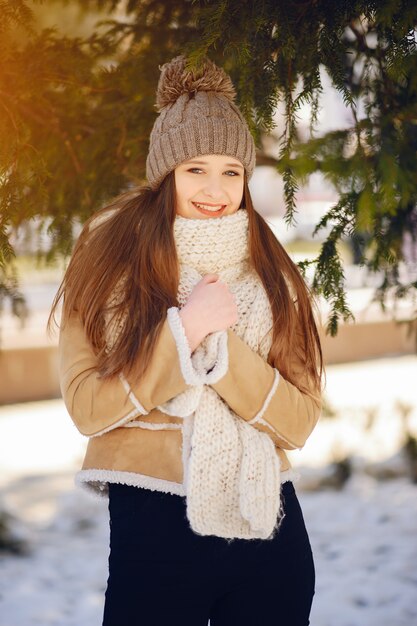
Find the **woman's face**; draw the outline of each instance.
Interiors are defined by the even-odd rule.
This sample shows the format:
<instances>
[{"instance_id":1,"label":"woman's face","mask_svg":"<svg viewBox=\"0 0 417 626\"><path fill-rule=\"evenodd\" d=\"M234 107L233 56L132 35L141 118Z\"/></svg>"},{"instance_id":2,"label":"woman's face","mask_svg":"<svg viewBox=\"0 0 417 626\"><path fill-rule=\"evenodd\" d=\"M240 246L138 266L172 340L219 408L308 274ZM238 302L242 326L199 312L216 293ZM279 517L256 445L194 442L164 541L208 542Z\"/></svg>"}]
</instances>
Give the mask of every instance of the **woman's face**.
<instances>
[{"instance_id":1,"label":"woman's face","mask_svg":"<svg viewBox=\"0 0 417 626\"><path fill-rule=\"evenodd\" d=\"M244 168L241 162L235 158L225 155L199 155L181 163L174 169L175 179L177 214L186 218L203 219L210 219L234 213L239 209L243 197L244 181Z\"/></svg>"}]
</instances>

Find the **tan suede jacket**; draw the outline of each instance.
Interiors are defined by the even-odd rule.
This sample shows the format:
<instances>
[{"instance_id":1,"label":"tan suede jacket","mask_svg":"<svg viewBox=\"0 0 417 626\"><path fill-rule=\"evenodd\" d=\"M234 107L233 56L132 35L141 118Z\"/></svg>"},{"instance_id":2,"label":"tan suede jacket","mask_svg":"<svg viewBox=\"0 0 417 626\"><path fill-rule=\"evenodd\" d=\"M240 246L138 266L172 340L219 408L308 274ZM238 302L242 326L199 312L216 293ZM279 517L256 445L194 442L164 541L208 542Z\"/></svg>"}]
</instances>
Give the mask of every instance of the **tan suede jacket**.
<instances>
[{"instance_id":1,"label":"tan suede jacket","mask_svg":"<svg viewBox=\"0 0 417 626\"><path fill-rule=\"evenodd\" d=\"M79 431L89 439L82 470L77 474L77 481L88 487L107 493L107 482L121 482L177 494L185 495L183 483L182 433L183 418L168 416L157 408L187 388L182 349L167 320L165 320L149 366L140 383L122 376L104 380L98 375L96 358L79 319L74 315L61 329L59 343L61 390L68 412ZM228 370L212 387L236 414L272 438L281 462L282 477L292 467L284 450L301 449L317 423L321 410L321 396L303 393L280 375L229 328L227 332Z\"/></svg>"}]
</instances>

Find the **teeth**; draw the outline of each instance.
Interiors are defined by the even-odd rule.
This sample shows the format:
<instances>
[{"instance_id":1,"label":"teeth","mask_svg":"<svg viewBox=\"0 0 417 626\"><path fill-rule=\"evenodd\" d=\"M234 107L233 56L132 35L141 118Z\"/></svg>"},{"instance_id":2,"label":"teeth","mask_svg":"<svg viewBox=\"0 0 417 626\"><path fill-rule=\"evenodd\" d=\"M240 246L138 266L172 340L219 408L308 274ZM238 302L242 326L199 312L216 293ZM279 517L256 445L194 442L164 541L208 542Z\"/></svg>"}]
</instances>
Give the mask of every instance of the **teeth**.
<instances>
[{"instance_id":1,"label":"teeth","mask_svg":"<svg viewBox=\"0 0 417 626\"><path fill-rule=\"evenodd\" d=\"M223 206L223 205L218 206L220 207L213 207L206 205L197 203L193 203L199 208L213 212L216 212L220 210Z\"/></svg>"}]
</instances>

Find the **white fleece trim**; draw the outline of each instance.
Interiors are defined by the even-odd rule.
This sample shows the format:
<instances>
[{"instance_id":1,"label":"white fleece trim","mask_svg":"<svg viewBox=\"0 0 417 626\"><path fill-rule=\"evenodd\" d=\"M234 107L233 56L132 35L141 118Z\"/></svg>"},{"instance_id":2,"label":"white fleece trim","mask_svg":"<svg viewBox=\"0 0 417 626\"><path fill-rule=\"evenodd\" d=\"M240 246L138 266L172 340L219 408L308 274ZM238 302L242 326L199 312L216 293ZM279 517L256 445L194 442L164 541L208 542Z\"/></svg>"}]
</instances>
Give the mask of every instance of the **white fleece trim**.
<instances>
[{"instance_id":1,"label":"white fleece trim","mask_svg":"<svg viewBox=\"0 0 417 626\"><path fill-rule=\"evenodd\" d=\"M125 416L116 422L93 434L88 437L93 438L104 434L116 428L127 425L126 423L133 419L139 415L147 415L149 412L144 408L136 397L131 390L128 382L123 374L119 374L119 378L125 390L128 395L129 399L135 408L131 411Z\"/></svg>"},{"instance_id":2,"label":"white fleece trim","mask_svg":"<svg viewBox=\"0 0 417 626\"><path fill-rule=\"evenodd\" d=\"M274 367L274 379L270 390L259 412L250 420L246 423L253 424L261 420L262 417L266 411L271 401L271 400L277 389L280 378L280 374L278 370Z\"/></svg>"},{"instance_id":3,"label":"white fleece trim","mask_svg":"<svg viewBox=\"0 0 417 626\"><path fill-rule=\"evenodd\" d=\"M130 420L131 420L141 413L139 411L136 407L131 412L116 422L93 434L88 437L93 438L102 435L114 429L124 425Z\"/></svg>"},{"instance_id":4,"label":"white fleece trim","mask_svg":"<svg viewBox=\"0 0 417 626\"><path fill-rule=\"evenodd\" d=\"M217 349L218 349L216 362L212 369L207 372L204 378L204 384L211 385L217 382L226 375L229 368L228 339L227 331L222 331L218 333L218 342Z\"/></svg>"},{"instance_id":5,"label":"white fleece trim","mask_svg":"<svg viewBox=\"0 0 417 626\"><path fill-rule=\"evenodd\" d=\"M195 420L194 413L186 418L185 417L182 432L182 446L181 450L183 471L183 484L185 492L186 492L188 481L189 465L189 461L191 453L191 440L194 427L194 418Z\"/></svg>"},{"instance_id":6,"label":"white fleece trim","mask_svg":"<svg viewBox=\"0 0 417 626\"><path fill-rule=\"evenodd\" d=\"M289 445L296 449L299 447L291 441L290 441L284 436L271 424L263 418L263 416L267 409L270 403L273 396L277 390L280 378L280 374L278 370L274 367L274 380L272 384L271 388L265 400L261 409L251 420L247 421L247 423L253 425L260 424L266 427L273 433L278 437L283 440Z\"/></svg>"},{"instance_id":7,"label":"white fleece trim","mask_svg":"<svg viewBox=\"0 0 417 626\"><path fill-rule=\"evenodd\" d=\"M251 420L247 421L248 424L254 425L259 424L264 426L268 428L271 432L284 441L290 446L294 449L298 449L297 445L290 441L270 423L266 420L263 417L278 387L280 379L280 374L278 370L274 367L274 379L270 390L260 410Z\"/></svg>"},{"instance_id":8,"label":"white fleece trim","mask_svg":"<svg viewBox=\"0 0 417 626\"><path fill-rule=\"evenodd\" d=\"M132 391L130 386L127 380L122 373L121 374L120 372L119 377L124 388L130 400L135 407L139 410L141 414L146 415L149 413L143 406Z\"/></svg>"},{"instance_id":9,"label":"white fleece trim","mask_svg":"<svg viewBox=\"0 0 417 626\"><path fill-rule=\"evenodd\" d=\"M301 477L300 473L291 468L288 469L283 471L281 471L280 478L280 482L282 483L290 481L293 482L297 482L299 481Z\"/></svg>"},{"instance_id":10,"label":"white fleece trim","mask_svg":"<svg viewBox=\"0 0 417 626\"><path fill-rule=\"evenodd\" d=\"M295 444L291 441L284 437L281 432L280 432L272 425L263 418L262 417L258 419L256 423L264 426L269 428L275 435L284 441L294 449L301 449Z\"/></svg>"},{"instance_id":11,"label":"white fleece trim","mask_svg":"<svg viewBox=\"0 0 417 626\"><path fill-rule=\"evenodd\" d=\"M100 499L108 496L108 483L114 483L140 487L173 495L186 496L185 485L182 484L137 473L112 470L91 469L78 471L74 478L75 485L90 494ZM288 481L295 482L299 482L301 475L292 468L290 468L280 473L280 484Z\"/></svg>"},{"instance_id":12,"label":"white fleece trim","mask_svg":"<svg viewBox=\"0 0 417 626\"><path fill-rule=\"evenodd\" d=\"M185 496L184 488L182 484L138 473L114 470L96 469L90 469L88 470L81 470L76 473L74 480L75 484L92 494L104 497L108 495L108 482L140 487L171 494Z\"/></svg>"},{"instance_id":13,"label":"white fleece trim","mask_svg":"<svg viewBox=\"0 0 417 626\"><path fill-rule=\"evenodd\" d=\"M180 316L178 307L170 307L167 311L167 317L170 328L174 337L178 352L181 371L186 385L197 386L206 384L209 385L219 381L226 373L229 365L227 331L219 332L218 355L216 363L214 367L208 372L198 372L194 366L191 357L191 351L182 321Z\"/></svg>"},{"instance_id":14,"label":"white fleece trim","mask_svg":"<svg viewBox=\"0 0 417 626\"><path fill-rule=\"evenodd\" d=\"M135 420L127 423L122 427L129 428L133 428L137 427L145 429L154 430L179 430L182 428L182 424L176 423L156 423L148 422L141 420Z\"/></svg>"}]
</instances>

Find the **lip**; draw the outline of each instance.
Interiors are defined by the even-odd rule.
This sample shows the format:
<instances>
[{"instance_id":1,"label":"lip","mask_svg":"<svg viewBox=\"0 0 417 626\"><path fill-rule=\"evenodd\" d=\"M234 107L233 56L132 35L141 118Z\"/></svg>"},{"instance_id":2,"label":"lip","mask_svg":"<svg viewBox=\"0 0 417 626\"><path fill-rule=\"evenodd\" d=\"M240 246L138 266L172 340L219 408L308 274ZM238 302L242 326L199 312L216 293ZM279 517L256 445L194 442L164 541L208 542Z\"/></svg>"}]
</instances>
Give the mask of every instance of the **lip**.
<instances>
[{"instance_id":1,"label":"lip","mask_svg":"<svg viewBox=\"0 0 417 626\"><path fill-rule=\"evenodd\" d=\"M196 210L197 210L201 213L207 216L218 216L222 214L222 213L225 209L227 205L222 205L222 206L219 210L215 211L210 211L202 209L196 206L196 205L193 201L192 204ZM204 203L208 206L219 206L215 204L214 204Z\"/></svg>"}]
</instances>

